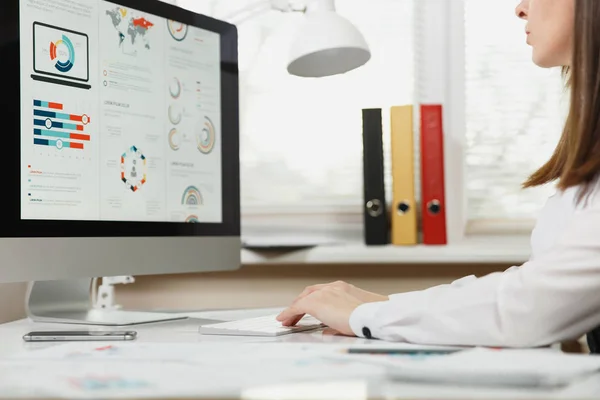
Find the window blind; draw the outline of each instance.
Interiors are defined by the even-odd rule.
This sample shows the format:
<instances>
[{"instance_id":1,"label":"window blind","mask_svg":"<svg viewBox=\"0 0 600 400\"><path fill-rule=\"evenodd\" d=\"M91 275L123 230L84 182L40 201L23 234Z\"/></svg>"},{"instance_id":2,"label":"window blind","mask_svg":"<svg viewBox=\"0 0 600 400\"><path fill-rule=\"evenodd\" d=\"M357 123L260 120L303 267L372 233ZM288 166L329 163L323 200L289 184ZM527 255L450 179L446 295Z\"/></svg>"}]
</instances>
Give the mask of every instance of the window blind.
<instances>
[{"instance_id":1,"label":"window blind","mask_svg":"<svg viewBox=\"0 0 600 400\"><path fill-rule=\"evenodd\" d=\"M552 184L541 188L523 190L520 185L528 176L547 161L558 142L563 127L568 96L560 76L560 70L540 68L533 64L531 57L531 48L527 45L524 30L525 22L518 19L514 12L515 2L491 0L465 0L466 82L466 179L467 215L470 225L491 227L527 221L533 221L548 196L553 190Z\"/></svg>"}]
</instances>

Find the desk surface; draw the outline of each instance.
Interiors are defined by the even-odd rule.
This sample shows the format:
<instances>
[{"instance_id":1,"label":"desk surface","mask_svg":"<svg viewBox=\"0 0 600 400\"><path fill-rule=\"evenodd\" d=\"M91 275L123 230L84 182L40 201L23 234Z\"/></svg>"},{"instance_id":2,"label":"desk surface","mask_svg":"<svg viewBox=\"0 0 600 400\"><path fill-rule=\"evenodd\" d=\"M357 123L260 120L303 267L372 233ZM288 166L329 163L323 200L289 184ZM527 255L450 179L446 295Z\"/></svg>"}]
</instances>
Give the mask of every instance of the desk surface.
<instances>
[{"instance_id":1,"label":"desk surface","mask_svg":"<svg viewBox=\"0 0 600 400\"><path fill-rule=\"evenodd\" d=\"M281 309L265 309L214 311L180 313L192 318L183 320L127 327L127 329L138 331L138 338L135 342L162 343L234 342L255 342L259 341L285 343L368 343L366 339L354 338L329 334L325 332L298 333L271 338L243 337L232 337L200 335L197 328L206 320L218 320L229 321L273 314L277 314ZM0 325L0 357L9 356L19 352L36 350L41 348L59 345L61 343L27 343L23 341L22 336L30 331L51 330L64 330L89 329L85 326L57 324L35 323L27 319ZM116 330L125 330L118 327ZM108 330L115 330L113 327Z\"/></svg>"},{"instance_id":2,"label":"desk surface","mask_svg":"<svg viewBox=\"0 0 600 400\"><path fill-rule=\"evenodd\" d=\"M253 372L256 376L257 385L253 385L247 380L241 384L234 378L228 379L230 372L225 368L216 367L211 370L208 380L228 383L220 386L218 391L203 392L203 384L201 380L195 382L198 388L197 398L226 398L261 399L276 398L280 399L313 398L331 399L410 398L525 398L529 399L568 398L600 398L600 374L558 391L528 391L513 389L481 389L428 385L407 384L387 381L384 371L374 367L360 366L360 374L349 372L347 376L342 373L324 380L312 379L304 381L292 380L271 382L260 378L265 366L259 359ZM277 313L279 309L219 311L188 313L191 318L186 320L136 326L131 329L138 331L137 343L157 344L213 343L217 346L226 344L243 342L281 344L328 344L332 346L358 344L368 344L367 340L336 335L326 331L299 333L272 338L232 337L206 336L198 334L198 327L203 319L232 320ZM85 329L87 327L70 325L36 324L28 320L22 320L0 326L0 371L2 359L21 354L29 355L38 350L60 345L56 343L26 343L21 339L24 334L31 331L44 330ZM0 393L0 398L6 398L4 393ZM231 359L231 363L235 363L236 359Z\"/></svg>"}]
</instances>

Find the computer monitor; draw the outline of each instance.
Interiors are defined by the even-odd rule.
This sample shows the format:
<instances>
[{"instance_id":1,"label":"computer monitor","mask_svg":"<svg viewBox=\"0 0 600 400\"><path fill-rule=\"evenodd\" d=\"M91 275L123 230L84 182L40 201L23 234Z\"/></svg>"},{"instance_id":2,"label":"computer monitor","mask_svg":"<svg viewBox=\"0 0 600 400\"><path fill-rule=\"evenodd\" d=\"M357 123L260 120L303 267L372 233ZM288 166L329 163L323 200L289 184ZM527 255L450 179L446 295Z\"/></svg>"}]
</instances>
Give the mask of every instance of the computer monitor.
<instances>
[{"instance_id":1,"label":"computer monitor","mask_svg":"<svg viewBox=\"0 0 600 400\"><path fill-rule=\"evenodd\" d=\"M232 25L155 0L3 0L0 4L0 43L4 74L1 97L4 156L0 158L4 178L2 184L2 221L0 225L0 282L31 281L27 306L33 320L105 325L123 325L172 319L171 314L125 313L92 309L90 302L90 280L95 277L231 270L240 267L240 203L237 29Z\"/></svg>"}]
</instances>

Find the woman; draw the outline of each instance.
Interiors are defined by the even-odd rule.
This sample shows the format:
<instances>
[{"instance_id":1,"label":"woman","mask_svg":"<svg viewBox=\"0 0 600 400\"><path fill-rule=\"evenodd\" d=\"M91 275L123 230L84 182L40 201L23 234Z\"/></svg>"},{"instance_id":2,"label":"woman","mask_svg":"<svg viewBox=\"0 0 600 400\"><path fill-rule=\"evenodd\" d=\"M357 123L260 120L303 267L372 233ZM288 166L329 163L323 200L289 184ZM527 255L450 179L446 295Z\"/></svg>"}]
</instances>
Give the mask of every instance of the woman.
<instances>
[{"instance_id":1,"label":"woman","mask_svg":"<svg viewBox=\"0 0 600 400\"><path fill-rule=\"evenodd\" d=\"M369 293L342 282L308 287L278 318L285 325L293 324L306 313L312 315L342 334L424 344L445 345L532 347L578 338L600 324L600 184L597 178L600 172L600 0L521 0L516 9L517 16L526 21L527 41L533 50L533 62L541 67L563 67L571 93L570 112L561 138L551 159L529 178L523 186L531 187L557 181L557 193L548 199L532 234L532 257L524 265L479 278L467 277L448 285L437 286L426 290L386 296ZM592 352L599 351L594 332L587 336Z\"/></svg>"}]
</instances>

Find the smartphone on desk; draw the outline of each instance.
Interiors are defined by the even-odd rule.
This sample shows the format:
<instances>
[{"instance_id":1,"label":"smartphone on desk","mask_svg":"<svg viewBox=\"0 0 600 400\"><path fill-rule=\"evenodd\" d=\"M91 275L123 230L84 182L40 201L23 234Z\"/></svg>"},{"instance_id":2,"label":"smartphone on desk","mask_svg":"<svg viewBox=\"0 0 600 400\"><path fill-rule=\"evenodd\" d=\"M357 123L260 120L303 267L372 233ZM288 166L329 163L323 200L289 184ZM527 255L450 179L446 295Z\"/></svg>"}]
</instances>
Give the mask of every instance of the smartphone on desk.
<instances>
[{"instance_id":1,"label":"smartphone on desk","mask_svg":"<svg viewBox=\"0 0 600 400\"><path fill-rule=\"evenodd\" d=\"M23 336L23 339L28 342L80 341L127 341L136 339L138 333L134 331L100 331L82 330L80 331L43 331L31 332Z\"/></svg>"}]
</instances>

